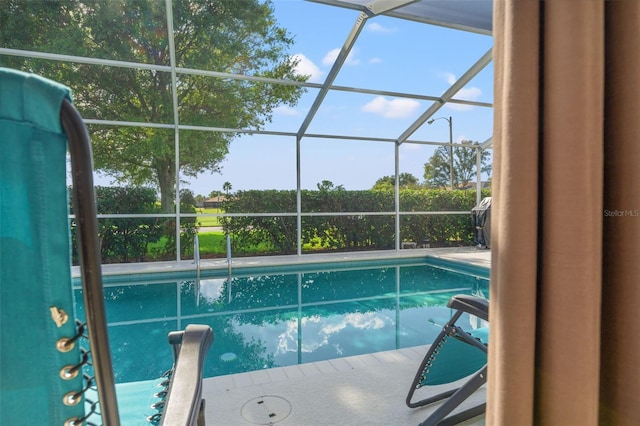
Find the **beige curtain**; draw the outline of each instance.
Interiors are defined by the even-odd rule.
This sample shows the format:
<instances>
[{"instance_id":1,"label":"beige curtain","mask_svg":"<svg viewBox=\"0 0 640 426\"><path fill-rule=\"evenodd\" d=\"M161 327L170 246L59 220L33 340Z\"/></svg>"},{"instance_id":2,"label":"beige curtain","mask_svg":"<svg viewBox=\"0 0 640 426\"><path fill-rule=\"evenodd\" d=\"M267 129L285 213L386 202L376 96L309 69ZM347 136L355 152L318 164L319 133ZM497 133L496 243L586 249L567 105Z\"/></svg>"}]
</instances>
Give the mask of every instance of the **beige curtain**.
<instances>
[{"instance_id":1,"label":"beige curtain","mask_svg":"<svg viewBox=\"0 0 640 426\"><path fill-rule=\"evenodd\" d=\"M489 352L487 425L640 425L640 0L494 0L494 63L495 67L494 132L494 192L492 218L491 341Z\"/></svg>"}]
</instances>

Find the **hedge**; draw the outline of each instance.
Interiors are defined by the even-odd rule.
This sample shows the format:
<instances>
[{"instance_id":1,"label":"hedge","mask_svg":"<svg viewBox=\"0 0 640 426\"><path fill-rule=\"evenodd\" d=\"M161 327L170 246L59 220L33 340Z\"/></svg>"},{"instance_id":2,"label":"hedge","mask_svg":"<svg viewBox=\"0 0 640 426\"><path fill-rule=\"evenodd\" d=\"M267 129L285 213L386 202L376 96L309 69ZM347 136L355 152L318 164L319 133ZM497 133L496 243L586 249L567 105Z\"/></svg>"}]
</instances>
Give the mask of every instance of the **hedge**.
<instances>
[{"instance_id":1,"label":"hedge","mask_svg":"<svg viewBox=\"0 0 640 426\"><path fill-rule=\"evenodd\" d=\"M302 244L316 251L392 249L395 245L395 222L394 205L395 199L393 191L375 191L371 190L353 191L340 190L320 191L303 190L301 194L302 214ZM400 191L400 209L403 213L400 218L400 232L404 241L412 241L420 244L427 242L432 246L473 245L473 232L470 211L476 203L476 191L454 190L405 189ZM268 243L274 254L294 254L297 250L297 233L295 216L260 216L226 217L221 221L224 231L234 236L234 254L245 254L242 248L261 243ZM225 201L222 206L226 213L290 213L296 211L296 191L264 191L252 190L239 192ZM389 214L381 215L356 214L347 216L321 215L333 212L383 212ZM461 214L410 214L410 212L444 212L465 212ZM490 196L490 191L484 190L481 197ZM314 216L304 216L305 213L314 213Z\"/></svg>"},{"instance_id":2,"label":"hedge","mask_svg":"<svg viewBox=\"0 0 640 426\"><path fill-rule=\"evenodd\" d=\"M98 220L98 234L100 241L101 258L103 263L116 263L139 262L152 260L175 259L175 218L108 218ZM145 187L109 187L95 186L97 214L156 214L161 213L157 193L154 189ZM193 237L197 231L195 222L195 218L183 218L181 222L182 231L181 238L182 256L192 254ZM195 201L193 195L190 191L182 191L181 196L181 212L186 213L195 213ZM78 263L76 228L75 220L71 220L72 256L74 264ZM159 250L153 251L149 249L150 244L159 242L163 240L165 244L158 244ZM73 214L73 208L70 200L70 210Z\"/></svg>"},{"instance_id":3,"label":"hedge","mask_svg":"<svg viewBox=\"0 0 640 426\"><path fill-rule=\"evenodd\" d=\"M351 191L337 189L315 191L305 190L301 191L303 252L376 250L393 249L395 245L395 198L392 190L367 190ZM298 246L296 211L296 190L251 190L238 192L224 201L222 208L226 213L239 215L221 217L220 222L225 232L233 237L233 256L243 256L261 254L296 254ZM403 189L400 193L400 234L403 240L437 247L457 245L472 245L474 234L469 213L476 203L476 191L457 190ZM176 259L175 218L117 218L98 220L101 254L103 263L118 263ZM156 191L150 188L132 187L96 187L98 214L161 214ZM181 258L191 258L193 254L193 239L198 230L196 218L181 218ZM195 200L191 191L182 191L181 196L181 213L195 213ZM75 231L72 236L74 262L77 263ZM459 214L425 214L421 212L462 212ZM243 213L265 213L266 216L242 216ZM354 212L347 216L327 214L334 212ZM490 191L483 190L482 197L490 196ZM376 212L382 214L370 215L363 212Z\"/></svg>"}]
</instances>

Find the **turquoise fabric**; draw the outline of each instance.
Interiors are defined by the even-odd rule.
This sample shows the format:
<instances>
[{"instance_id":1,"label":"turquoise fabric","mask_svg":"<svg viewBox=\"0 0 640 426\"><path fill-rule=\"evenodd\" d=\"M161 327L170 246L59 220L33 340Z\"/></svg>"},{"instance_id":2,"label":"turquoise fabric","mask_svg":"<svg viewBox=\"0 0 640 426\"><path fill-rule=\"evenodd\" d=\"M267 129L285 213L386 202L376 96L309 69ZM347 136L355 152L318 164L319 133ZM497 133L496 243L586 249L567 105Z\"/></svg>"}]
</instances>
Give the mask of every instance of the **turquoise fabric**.
<instances>
[{"instance_id":1,"label":"turquoise fabric","mask_svg":"<svg viewBox=\"0 0 640 426\"><path fill-rule=\"evenodd\" d=\"M154 395L164 389L160 385L164 379L160 378L151 380L121 383L116 386L120 421L122 426L149 426L149 422L147 419L157 413L157 409L152 408L152 404L159 402L161 398ZM90 390L86 395L87 401L95 401L97 398L97 392ZM97 424L101 424L101 418L97 415L92 415L87 421ZM89 406L86 411L89 412Z\"/></svg>"},{"instance_id":2,"label":"turquoise fabric","mask_svg":"<svg viewBox=\"0 0 640 426\"><path fill-rule=\"evenodd\" d=\"M72 98L69 88L30 74L0 68L0 324L1 328L0 347L1 364L0 387L0 425L61 425L69 418L83 416L83 403L72 406L63 405L63 395L82 389L82 375L70 380L61 379L60 371L64 366L79 364L80 356L77 344L70 352L60 352L55 346L59 338L75 336L74 309L70 270L70 249L66 176L66 138L60 124L60 107L64 98ZM67 312L69 321L58 326L51 316L51 307Z\"/></svg>"},{"instance_id":3,"label":"turquoise fabric","mask_svg":"<svg viewBox=\"0 0 640 426\"><path fill-rule=\"evenodd\" d=\"M422 386L430 386L451 383L466 377L474 373L484 366L487 362L487 354L482 350L459 339L454 336L449 336L442 344L434 358L432 363L420 384ZM488 344L489 334L489 328L479 328L469 332L474 338L479 339L483 344Z\"/></svg>"}]
</instances>

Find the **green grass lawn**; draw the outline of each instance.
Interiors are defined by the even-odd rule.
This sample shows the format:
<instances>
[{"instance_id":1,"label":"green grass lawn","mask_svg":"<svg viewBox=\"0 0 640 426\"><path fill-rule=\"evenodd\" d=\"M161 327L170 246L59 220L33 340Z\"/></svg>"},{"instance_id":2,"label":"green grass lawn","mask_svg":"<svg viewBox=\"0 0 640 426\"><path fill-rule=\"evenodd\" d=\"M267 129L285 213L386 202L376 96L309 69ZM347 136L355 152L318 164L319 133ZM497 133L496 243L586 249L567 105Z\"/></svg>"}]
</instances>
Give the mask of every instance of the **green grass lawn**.
<instances>
[{"instance_id":1,"label":"green grass lawn","mask_svg":"<svg viewBox=\"0 0 640 426\"><path fill-rule=\"evenodd\" d=\"M219 217L201 216L207 214L221 214L225 212L219 208L197 208L196 211L198 215L197 217L197 221L201 227L213 227L220 226Z\"/></svg>"},{"instance_id":2,"label":"green grass lawn","mask_svg":"<svg viewBox=\"0 0 640 426\"><path fill-rule=\"evenodd\" d=\"M201 257L205 257L226 256L226 235L221 232L206 232L198 234L198 239ZM153 253L162 253L167 241L167 237L163 237L158 241L153 243L149 243L147 249L153 258Z\"/></svg>"},{"instance_id":3,"label":"green grass lawn","mask_svg":"<svg viewBox=\"0 0 640 426\"><path fill-rule=\"evenodd\" d=\"M201 258L222 257L226 257L226 235L220 231L215 231L211 232L198 232L198 239ZM272 249L268 244L260 244L257 246L243 247L245 255L269 253ZM157 242L148 244L148 252L150 258L154 258L153 253L161 253L167 241L167 237L163 237ZM319 243L314 244L305 244L303 248L306 251L321 251L322 249ZM238 249L232 240L232 254Z\"/></svg>"},{"instance_id":4,"label":"green grass lawn","mask_svg":"<svg viewBox=\"0 0 640 426\"><path fill-rule=\"evenodd\" d=\"M201 256L207 254L222 254L226 255L226 235L221 232L208 232L204 233L198 233L198 239Z\"/></svg>"}]
</instances>

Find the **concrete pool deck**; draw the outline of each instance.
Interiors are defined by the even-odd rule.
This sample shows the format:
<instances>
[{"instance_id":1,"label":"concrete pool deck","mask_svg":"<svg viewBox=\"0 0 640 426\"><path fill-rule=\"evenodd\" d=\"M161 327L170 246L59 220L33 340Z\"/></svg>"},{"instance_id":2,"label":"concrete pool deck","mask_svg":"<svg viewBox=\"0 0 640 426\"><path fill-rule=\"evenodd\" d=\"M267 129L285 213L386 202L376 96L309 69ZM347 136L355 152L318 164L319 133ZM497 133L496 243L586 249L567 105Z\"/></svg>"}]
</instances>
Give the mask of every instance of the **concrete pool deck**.
<instances>
[{"instance_id":1,"label":"concrete pool deck","mask_svg":"<svg viewBox=\"0 0 640 426\"><path fill-rule=\"evenodd\" d=\"M303 364L261 370L203 379L203 396L206 401L206 424L235 425L287 425L291 426L320 425L416 425L425 420L438 405L410 410L404 403L411 382L428 346L414 347ZM270 256L232 259L232 267L249 267L383 259L432 257L489 268L491 263L491 250L468 247L453 248L424 248L387 251L339 253L296 256ZM193 271L195 266L192 259L179 262L165 262L107 265L102 266L103 275L135 274L139 273ZM228 269L226 259L202 259L201 269ZM484 386L468 399L468 404L478 404L485 400ZM460 424L477 426L486 424L483 415ZM73 271L74 277L80 273L76 266Z\"/></svg>"},{"instance_id":2,"label":"concrete pool deck","mask_svg":"<svg viewBox=\"0 0 640 426\"><path fill-rule=\"evenodd\" d=\"M203 383L203 396L206 400L206 419L208 424L234 425L271 424L298 426L309 425L417 425L426 419L438 405L413 409L406 407L405 400L411 382L428 346L415 347L264 370L205 379ZM483 403L485 396L484 386L467 400L465 406ZM467 425L485 425L484 416L479 416L460 424Z\"/></svg>"},{"instance_id":3,"label":"concrete pool deck","mask_svg":"<svg viewBox=\"0 0 640 426\"><path fill-rule=\"evenodd\" d=\"M438 405L413 409L407 407L404 402L411 383L428 346L415 347L257 371L205 379L203 383L207 423L226 425L354 425L416 425L425 420ZM396 257L430 256L490 268L491 251L472 247L438 249L413 249L383 254L383 258ZM380 257L382 253L358 253L303 256L301 261L309 263L311 256L317 256L317 261L331 261L338 257L347 260L375 259ZM467 402L472 405L484 402L485 390L483 386ZM460 425L477 426L486 424L483 414ZM253 258L246 263L265 261L267 260ZM285 259L270 259L277 262Z\"/></svg>"},{"instance_id":4,"label":"concrete pool deck","mask_svg":"<svg viewBox=\"0 0 640 426\"><path fill-rule=\"evenodd\" d=\"M289 366L205 379L203 383L207 422L224 425L297 425L416 425L425 420L438 405L413 409L408 408L404 401L414 376L428 346L415 347ZM392 253L397 257L424 255L490 268L492 252L472 247L447 249L411 249ZM337 255L349 260L374 259L372 253L350 253ZM479 404L485 400L484 386L468 399L469 404ZM485 424L483 415L460 424L477 426Z\"/></svg>"}]
</instances>

